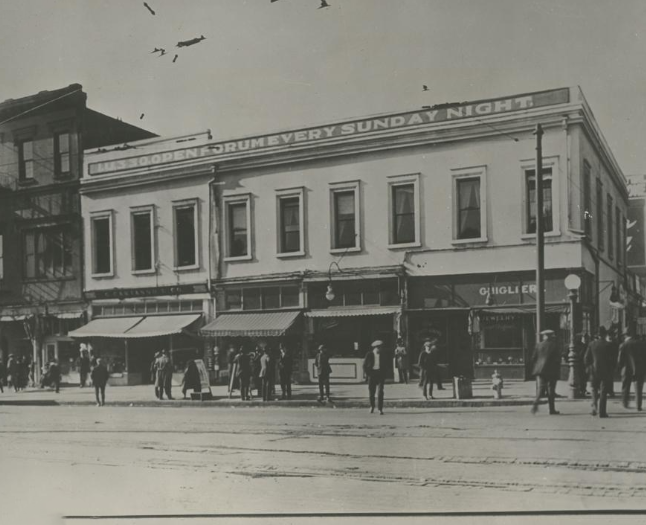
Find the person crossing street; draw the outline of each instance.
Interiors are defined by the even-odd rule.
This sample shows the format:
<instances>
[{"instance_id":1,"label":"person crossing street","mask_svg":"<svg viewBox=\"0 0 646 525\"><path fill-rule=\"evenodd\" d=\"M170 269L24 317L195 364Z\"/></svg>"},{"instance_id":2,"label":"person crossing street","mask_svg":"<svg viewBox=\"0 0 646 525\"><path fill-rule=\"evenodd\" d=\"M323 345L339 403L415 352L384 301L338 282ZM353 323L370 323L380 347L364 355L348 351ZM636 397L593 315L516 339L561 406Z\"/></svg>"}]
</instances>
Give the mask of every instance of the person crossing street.
<instances>
[{"instance_id":1,"label":"person crossing street","mask_svg":"<svg viewBox=\"0 0 646 525\"><path fill-rule=\"evenodd\" d=\"M372 350L367 353L364 359L363 366L364 373L369 386L369 391L370 413L374 413L375 407L375 394L377 394L377 405L380 415L384 414L383 410L385 377L384 366L385 368L384 357L382 350L383 344L382 340L377 340L372 343Z\"/></svg>"}]
</instances>

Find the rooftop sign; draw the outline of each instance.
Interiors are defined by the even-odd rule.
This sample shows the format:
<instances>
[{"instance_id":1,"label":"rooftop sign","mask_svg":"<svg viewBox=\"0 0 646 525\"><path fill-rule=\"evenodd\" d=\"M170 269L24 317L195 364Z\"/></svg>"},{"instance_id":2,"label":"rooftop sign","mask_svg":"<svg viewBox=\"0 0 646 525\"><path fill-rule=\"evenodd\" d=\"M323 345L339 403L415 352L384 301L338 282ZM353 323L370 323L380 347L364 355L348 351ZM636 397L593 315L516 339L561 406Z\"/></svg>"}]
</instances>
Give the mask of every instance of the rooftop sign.
<instances>
[{"instance_id":1,"label":"rooftop sign","mask_svg":"<svg viewBox=\"0 0 646 525\"><path fill-rule=\"evenodd\" d=\"M512 97L460 103L441 104L416 111L370 118L273 134L245 138L215 143L203 146L129 157L120 159L88 164L88 174L93 176L128 170L175 163L195 159L215 159L222 156L285 146L303 144L344 137L354 137L381 131L400 129L408 129L427 124L506 113L565 103L569 103L569 88L534 93Z\"/></svg>"}]
</instances>

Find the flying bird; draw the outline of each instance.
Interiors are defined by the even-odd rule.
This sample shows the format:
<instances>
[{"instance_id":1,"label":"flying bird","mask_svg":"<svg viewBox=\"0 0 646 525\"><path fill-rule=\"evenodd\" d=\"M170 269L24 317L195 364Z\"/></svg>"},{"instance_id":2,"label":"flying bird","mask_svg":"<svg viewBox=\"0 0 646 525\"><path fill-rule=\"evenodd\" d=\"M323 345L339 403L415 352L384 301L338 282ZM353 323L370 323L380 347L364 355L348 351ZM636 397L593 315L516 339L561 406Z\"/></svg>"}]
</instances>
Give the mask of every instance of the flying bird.
<instances>
[{"instance_id":1,"label":"flying bird","mask_svg":"<svg viewBox=\"0 0 646 525\"><path fill-rule=\"evenodd\" d=\"M145 114L143 112L140 116L140 120L143 119Z\"/></svg>"},{"instance_id":2,"label":"flying bird","mask_svg":"<svg viewBox=\"0 0 646 525\"><path fill-rule=\"evenodd\" d=\"M174 64L178 58L178 56L176 53L172 61Z\"/></svg>"},{"instance_id":3,"label":"flying bird","mask_svg":"<svg viewBox=\"0 0 646 525\"><path fill-rule=\"evenodd\" d=\"M423 91L429 91L429 89L427 85L423 85Z\"/></svg>"},{"instance_id":4,"label":"flying bird","mask_svg":"<svg viewBox=\"0 0 646 525\"><path fill-rule=\"evenodd\" d=\"M181 41L177 43L176 47L188 47L196 44L200 42L206 38L202 35L199 37L184 41Z\"/></svg>"},{"instance_id":5,"label":"flying bird","mask_svg":"<svg viewBox=\"0 0 646 525\"><path fill-rule=\"evenodd\" d=\"M326 0L321 0L321 4L318 9L320 9L330 7Z\"/></svg>"},{"instance_id":6,"label":"flying bird","mask_svg":"<svg viewBox=\"0 0 646 525\"><path fill-rule=\"evenodd\" d=\"M149 6L147 2L143 2L143 4L152 15L156 15L155 11Z\"/></svg>"}]
</instances>

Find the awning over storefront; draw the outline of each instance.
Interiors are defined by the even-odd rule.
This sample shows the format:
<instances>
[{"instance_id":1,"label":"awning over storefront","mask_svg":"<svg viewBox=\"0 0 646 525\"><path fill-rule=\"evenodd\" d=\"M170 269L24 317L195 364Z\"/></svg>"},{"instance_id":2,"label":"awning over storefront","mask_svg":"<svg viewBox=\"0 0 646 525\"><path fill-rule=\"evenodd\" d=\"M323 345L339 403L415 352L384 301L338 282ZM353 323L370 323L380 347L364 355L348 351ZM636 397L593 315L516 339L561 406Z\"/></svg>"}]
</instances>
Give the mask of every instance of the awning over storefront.
<instances>
[{"instance_id":1,"label":"awning over storefront","mask_svg":"<svg viewBox=\"0 0 646 525\"><path fill-rule=\"evenodd\" d=\"M389 315L401 312L401 307L362 307L360 308L346 308L313 310L305 313L306 317L321 318L346 317L364 316L385 315Z\"/></svg>"},{"instance_id":2,"label":"awning over storefront","mask_svg":"<svg viewBox=\"0 0 646 525\"><path fill-rule=\"evenodd\" d=\"M238 314L224 314L205 326L199 331L203 335L217 337L234 337L238 336L261 337L276 337L283 336L294 323L300 314L300 311L288 311L284 312L273 312Z\"/></svg>"},{"instance_id":3,"label":"awning over storefront","mask_svg":"<svg viewBox=\"0 0 646 525\"><path fill-rule=\"evenodd\" d=\"M179 315L157 316L151 316L145 317L142 321L131 328L122 336L125 338L137 338L156 337L176 334L181 332L187 327L199 319L202 314L195 314L191 315Z\"/></svg>"},{"instance_id":4,"label":"awning over storefront","mask_svg":"<svg viewBox=\"0 0 646 525\"><path fill-rule=\"evenodd\" d=\"M165 336L180 333L185 328L200 318L201 314L192 314L190 315L170 315L141 317L143 316L115 318L103 318L95 319L78 329L68 333L68 336L75 338L89 338L93 337L114 338L122 338L127 339Z\"/></svg>"},{"instance_id":5,"label":"awning over storefront","mask_svg":"<svg viewBox=\"0 0 646 525\"><path fill-rule=\"evenodd\" d=\"M473 311L479 314L489 315L512 314L532 314L536 312L536 305L519 305L517 306L507 306L483 308L473 308ZM552 305L545 305L545 313L559 313L568 311L569 307L568 304L556 304Z\"/></svg>"},{"instance_id":6,"label":"awning over storefront","mask_svg":"<svg viewBox=\"0 0 646 525\"><path fill-rule=\"evenodd\" d=\"M116 338L121 338L125 337L125 333L143 320L143 317L139 316L137 317L109 318L101 318L92 320L87 324L79 328L68 333L68 336L75 338L88 338L93 337Z\"/></svg>"}]
</instances>

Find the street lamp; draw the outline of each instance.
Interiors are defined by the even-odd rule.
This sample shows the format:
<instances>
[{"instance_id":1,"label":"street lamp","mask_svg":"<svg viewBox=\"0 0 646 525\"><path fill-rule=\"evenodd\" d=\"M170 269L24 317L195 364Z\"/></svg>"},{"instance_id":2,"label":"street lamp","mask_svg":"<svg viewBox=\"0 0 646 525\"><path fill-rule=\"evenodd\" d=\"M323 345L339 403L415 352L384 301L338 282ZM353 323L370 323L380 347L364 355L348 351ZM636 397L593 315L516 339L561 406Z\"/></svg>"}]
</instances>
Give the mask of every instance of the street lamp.
<instances>
[{"instance_id":1,"label":"street lamp","mask_svg":"<svg viewBox=\"0 0 646 525\"><path fill-rule=\"evenodd\" d=\"M570 334L568 358L569 372L568 380L569 390L569 399L575 399L580 397L579 378L578 370L580 363L580 357L576 352L576 334L575 311L579 289L581 285L581 280L579 276L575 274L570 274L564 279L564 284L568 292L568 298L570 302Z\"/></svg>"},{"instance_id":2,"label":"street lamp","mask_svg":"<svg viewBox=\"0 0 646 525\"><path fill-rule=\"evenodd\" d=\"M333 266L335 265L340 273L342 271L337 262L336 261L332 261L329 266L328 271L328 284L326 292L325 297L328 302L333 302L336 297L332 285L331 271Z\"/></svg>"}]
</instances>

